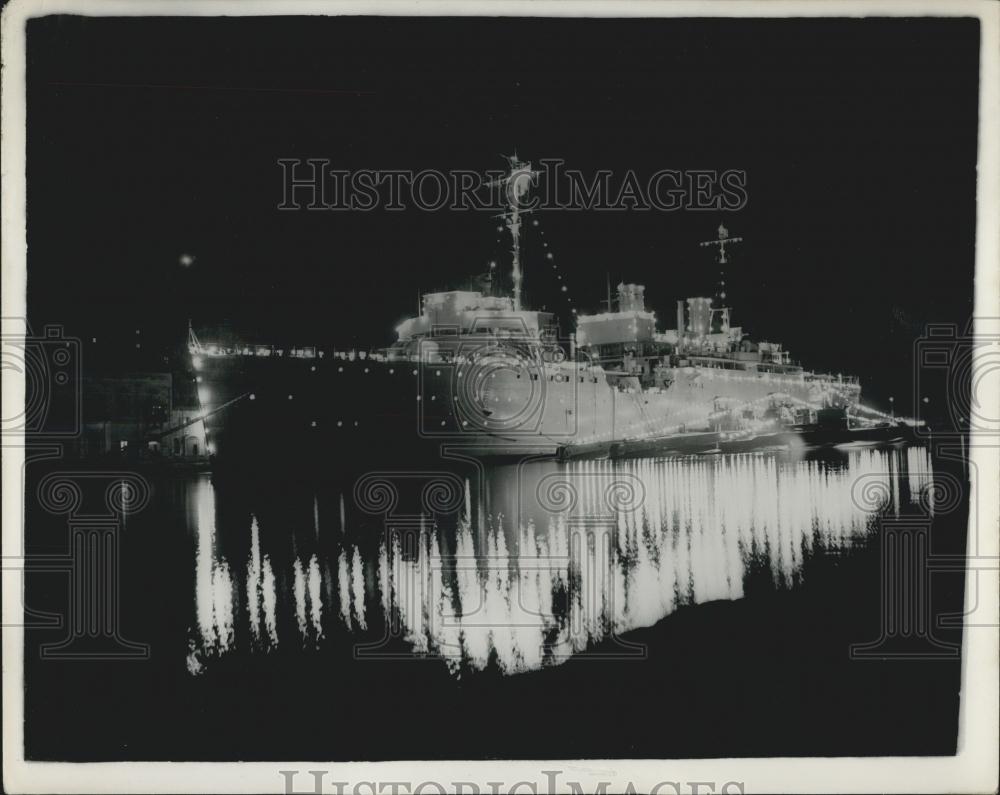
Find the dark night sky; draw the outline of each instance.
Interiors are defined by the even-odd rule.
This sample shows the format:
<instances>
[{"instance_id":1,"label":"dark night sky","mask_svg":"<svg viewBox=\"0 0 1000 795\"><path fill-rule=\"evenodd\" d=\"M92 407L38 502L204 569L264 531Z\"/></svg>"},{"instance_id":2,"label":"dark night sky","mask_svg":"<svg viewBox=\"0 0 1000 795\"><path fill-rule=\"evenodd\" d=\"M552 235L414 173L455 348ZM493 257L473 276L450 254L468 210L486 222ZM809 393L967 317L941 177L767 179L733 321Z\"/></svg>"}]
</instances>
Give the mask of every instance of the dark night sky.
<instances>
[{"instance_id":1,"label":"dark night sky","mask_svg":"<svg viewBox=\"0 0 1000 795\"><path fill-rule=\"evenodd\" d=\"M676 298L710 293L716 268L697 242L712 237L720 220L746 240L732 266L734 319L757 337L781 340L809 367L857 372L872 403L910 391L912 342L927 322L966 322L971 314L974 255L979 29L977 20L383 20L368 18L170 19L49 17L28 24L28 300L32 324L59 323L88 342L90 360L117 344L130 349L139 328L148 350L183 338L188 317L204 328L222 320L272 340L367 345L391 342L391 327L415 307L417 290L457 285L500 253L494 220L475 212L281 212L281 157L327 157L339 168L491 169L515 147L524 159L561 158L579 170L745 169L749 204L738 212L548 212L538 218L579 308L597 310L606 275L647 284L647 301L670 326ZM552 272L541 263L537 239L527 241L527 287L533 304L564 310ZM177 266L183 251L198 257L190 270Z\"/></svg>"}]
</instances>

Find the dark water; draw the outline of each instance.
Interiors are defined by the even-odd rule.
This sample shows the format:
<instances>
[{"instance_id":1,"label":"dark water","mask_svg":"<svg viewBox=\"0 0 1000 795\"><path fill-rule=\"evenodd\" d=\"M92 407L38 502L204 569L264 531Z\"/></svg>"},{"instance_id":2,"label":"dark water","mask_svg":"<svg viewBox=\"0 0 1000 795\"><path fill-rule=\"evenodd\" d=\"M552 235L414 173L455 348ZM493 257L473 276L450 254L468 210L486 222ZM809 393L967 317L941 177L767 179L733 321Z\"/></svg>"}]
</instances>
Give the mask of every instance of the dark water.
<instances>
[{"instance_id":1,"label":"dark water","mask_svg":"<svg viewBox=\"0 0 1000 795\"><path fill-rule=\"evenodd\" d=\"M273 474L257 482L202 475L153 478L148 505L126 510L120 531L120 637L150 646L148 659L41 659L38 643L60 641L66 630L28 630L26 732L29 757L68 759L297 759L638 757L826 754L949 753L954 751L958 703L960 632L891 624L883 643L884 537L905 520L925 529L936 551L964 550L964 508L952 485L962 481L922 446L607 462L532 461L492 467L462 460L426 469L304 479ZM65 579L51 573L31 576L27 595L40 607L65 611ZM935 578L931 612L959 611L963 584L958 574ZM67 523L47 510L28 516L36 539L57 547ZM876 651L853 660L850 648L860 643Z\"/></svg>"}]
</instances>

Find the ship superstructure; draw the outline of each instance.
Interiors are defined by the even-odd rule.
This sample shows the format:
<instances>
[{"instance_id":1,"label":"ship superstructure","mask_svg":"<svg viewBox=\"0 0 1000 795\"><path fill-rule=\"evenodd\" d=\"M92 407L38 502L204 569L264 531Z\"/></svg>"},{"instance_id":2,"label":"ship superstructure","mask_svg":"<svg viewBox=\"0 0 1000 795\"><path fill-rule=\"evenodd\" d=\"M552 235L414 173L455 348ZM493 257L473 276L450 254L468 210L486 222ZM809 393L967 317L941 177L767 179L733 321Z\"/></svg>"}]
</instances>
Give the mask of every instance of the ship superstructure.
<instances>
[{"instance_id":1,"label":"ship superstructure","mask_svg":"<svg viewBox=\"0 0 1000 795\"><path fill-rule=\"evenodd\" d=\"M300 454L308 447L332 450L346 443L376 451L422 443L445 444L474 455L515 455L570 446L693 432L753 427L754 423L807 421L823 408L853 409L861 393L856 378L810 372L794 362L780 344L753 341L731 322L722 270L715 297L696 296L676 303L676 328L658 331L656 314L647 307L643 285L623 282L604 313L577 316L575 333L561 339L553 314L522 306L523 263L520 250L521 203L535 173L514 155L503 187L511 205L503 217L512 241L512 295L463 289L424 294L420 314L397 325L397 341L386 350L350 351L323 348L204 343L191 331L190 350L212 445L233 460L260 452ZM740 241L720 225L718 239L704 243L717 246L720 267L726 265L726 246Z\"/></svg>"}]
</instances>

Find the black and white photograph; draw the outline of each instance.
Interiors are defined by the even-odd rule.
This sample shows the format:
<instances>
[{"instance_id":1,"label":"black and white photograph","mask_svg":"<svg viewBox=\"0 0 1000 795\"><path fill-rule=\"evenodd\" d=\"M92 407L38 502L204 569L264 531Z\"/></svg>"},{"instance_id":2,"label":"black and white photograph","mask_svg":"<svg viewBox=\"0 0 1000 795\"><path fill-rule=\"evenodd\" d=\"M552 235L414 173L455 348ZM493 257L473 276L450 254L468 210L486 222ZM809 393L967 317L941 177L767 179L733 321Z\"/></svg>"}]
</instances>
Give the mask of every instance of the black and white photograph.
<instances>
[{"instance_id":1,"label":"black and white photograph","mask_svg":"<svg viewBox=\"0 0 1000 795\"><path fill-rule=\"evenodd\" d=\"M3 10L4 774L9 792L555 793L560 792L746 793L772 791L997 791L997 533L1000 436L1000 283L998 277L998 6L987 4L739 4L479 4L87 3L11 3Z\"/></svg>"}]
</instances>

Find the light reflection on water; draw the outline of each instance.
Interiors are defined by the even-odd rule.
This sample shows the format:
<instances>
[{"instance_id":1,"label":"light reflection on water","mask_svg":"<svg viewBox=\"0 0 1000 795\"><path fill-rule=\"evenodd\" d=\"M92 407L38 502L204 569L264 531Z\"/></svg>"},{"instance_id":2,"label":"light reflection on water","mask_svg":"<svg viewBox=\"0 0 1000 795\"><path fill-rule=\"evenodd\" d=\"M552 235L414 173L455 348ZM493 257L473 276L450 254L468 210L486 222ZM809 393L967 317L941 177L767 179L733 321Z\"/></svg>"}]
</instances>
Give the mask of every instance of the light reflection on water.
<instances>
[{"instance_id":1,"label":"light reflection on water","mask_svg":"<svg viewBox=\"0 0 1000 795\"><path fill-rule=\"evenodd\" d=\"M332 526L323 527L319 498L310 497L311 528L297 540L295 532L264 528L251 512L235 546L221 544L217 532L216 490L207 478L194 482L188 496L196 508L195 619L186 665L194 675L225 653L265 654L281 648L311 652L338 641L357 642L365 655L418 653L441 657L455 675L494 665L508 675L555 664L637 628L650 626L682 606L743 598L749 572L766 572L777 589L799 586L805 561L814 554L839 554L870 535L875 511L896 513L928 493L932 473L929 452L922 447L880 449L863 447L846 451L834 462L762 454L611 462L540 463L495 468L480 487L467 480L451 515L384 516L385 526L352 527L351 493L336 495ZM628 643L611 646L626 655Z\"/></svg>"}]
</instances>

